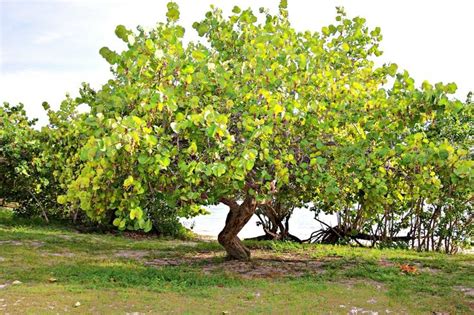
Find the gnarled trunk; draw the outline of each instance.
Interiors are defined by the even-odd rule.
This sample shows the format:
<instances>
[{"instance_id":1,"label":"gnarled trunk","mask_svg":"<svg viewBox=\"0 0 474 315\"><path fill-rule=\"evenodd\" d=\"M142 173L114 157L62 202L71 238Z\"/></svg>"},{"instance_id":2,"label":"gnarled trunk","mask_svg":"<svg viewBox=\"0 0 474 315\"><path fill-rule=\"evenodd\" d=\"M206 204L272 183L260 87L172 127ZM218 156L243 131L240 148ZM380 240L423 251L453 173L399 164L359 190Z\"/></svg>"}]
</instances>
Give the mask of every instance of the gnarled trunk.
<instances>
[{"instance_id":1,"label":"gnarled trunk","mask_svg":"<svg viewBox=\"0 0 474 315\"><path fill-rule=\"evenodd\" d=\"M223 198L221 201L228 206L230 209L226 219L226 223L224 229L219 233L218 238L219 243L224 247L229 259L246 260L250 260L250 251L241 241L237 236L237 235L249 220L255 212L257 205L255 198L247 196L242 204L238 205L236 201Z\"/></svg>"},{"instance_id":2,"label":"gnarled trunk","mask_svg":"<svg viewBox=\"0 0 474 315\"><path fill-rule=\"evenodd\" d=\"M256 225L261 225L265 234L261 237L251 238L257 240L289 240L299 242L301 242L301 240L295 236L289 233L289 219L292 213L293 209L289 207L282 206L279 202L271 202L270 203L260 204L257 209L256 214L259 220Z\"/></svg>"}]
</instances>

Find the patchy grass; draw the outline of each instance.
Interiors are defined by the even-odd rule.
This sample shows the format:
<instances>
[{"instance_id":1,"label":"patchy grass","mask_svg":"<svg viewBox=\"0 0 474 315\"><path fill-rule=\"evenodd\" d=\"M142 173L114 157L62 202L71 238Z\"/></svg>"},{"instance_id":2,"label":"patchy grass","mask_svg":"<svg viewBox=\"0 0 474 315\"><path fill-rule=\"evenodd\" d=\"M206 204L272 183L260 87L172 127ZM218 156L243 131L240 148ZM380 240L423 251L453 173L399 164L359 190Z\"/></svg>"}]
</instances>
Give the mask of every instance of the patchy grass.
<instances>
[{"instance_id":1,"label":"patchy grass","mask_svg":"<svg viewBox=\"0 0 474 315\"><path fill-rule=\"evenodd\" d=\"M0 313L117 313L136 312L201 314L206 313L329 313L340 314L369 312L422 313L444 312L454 314L471 314L474 309L474 257L470 255L449 255L389 249L366 249L344 246L327 246L274 242L248 242L253 258L251 262L225 261L223 249L216 242L192 241L181 241L153 238L136 240L121 236L77 233L74 229L55 225L44 226L39 222L13 219L8 212L0 210ZM400 265L408 265L410 273L402 271ZM16 280L22 283L13 284Z\"/></svg>"}]
</instances>

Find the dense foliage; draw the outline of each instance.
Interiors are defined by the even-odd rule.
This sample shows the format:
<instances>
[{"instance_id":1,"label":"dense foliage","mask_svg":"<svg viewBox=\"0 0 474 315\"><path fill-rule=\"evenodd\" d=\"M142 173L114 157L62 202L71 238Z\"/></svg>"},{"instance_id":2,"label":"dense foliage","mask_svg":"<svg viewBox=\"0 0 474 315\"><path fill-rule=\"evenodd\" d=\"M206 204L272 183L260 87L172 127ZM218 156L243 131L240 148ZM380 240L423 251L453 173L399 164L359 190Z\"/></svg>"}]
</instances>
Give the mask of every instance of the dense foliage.
<instances>
[{"instance_id":1,"label":"dense foliage","mask_svg":"<svg viewBox=\"0 0 474 315\"><path fill-rule=\"evenodd\" d=\"M128 47L120 54L105 47L99 53L111 64L112 78L98 91L84 84L77 99L66 98L57 112L48 109L50 124L39 131L35 130L21 107L1 106L0 165L5 175L2 179L0 197L22 202L34 200L45 211L60 211L62 216L75 218L83 212L92 220L112 224L122 230L173 230L180 226L176 219L204 213L203 206L222 203L230 208L225 227L218 239L232 258L247 259L251 255L236 235L256 211L260 216L267 234L274 238L290 238L287 220L296 206L309 206L318 213L338 214L339 225L315 233L310 241L336 242L365 238L375 243L391 243L408 230L403 240L420 249L454 250L472 235L472 103L470 99L464 103L448 96L456 91L456 84L424 84L418 89L407 72L399 72L395 63L376 67L374 61L379 56L380 28L368 29L363 18L350 18L339 8L335 25L324 26L320 32L296 32L289 23L286 1L281 1L277 16L261 9L260 15L235 7L230 17L224 17L221 10L213 8L202 21L192 24L203 41L184 44L184 27L178 25L179 11L175 3L168 3L167 21L148 31L140 27L134 32L119 24L115 33ZM79 104L88 105L89 112L80 114L77 110Z\"/></svg>"},{"instance_id":2,"label":"dense foliage","mask_svg":"<svg viewBox=\"0 0 474 315\"><path fill-rule=\"evenodd\" d=\"M472 154L469 150L472 146L472 104L469 99L464 105L459 101L448 101L446 94L455 90L453 85L438 85L434 88L425 83L422 90L415 89L412 85L406 85L401 98L394 93L399 81L396 81L389 95L395 101L388 104L390 111L384 110L382 115L377 117L372 126L377 126L377 130L366 129L361 139L342 146L336 146L331 154L337 154L338 158L329 168L330 178L337 182L338 198L331 200L319 198L314 209L326 213L338 213L339 223L335 229L329 229L315 235L315 240L331 242L343 239L365 239L375 242L411 241L411 246L421 249L440 249L442 244L448 252L457 250L459 242L468 241L472 234L472 207L473 167ZM452 130L450 137L442 131ZM406 80L400 74L397 80ZM410 123L412 116L414 121Z\"/></svg>"},{"instance_id":3,"label":"dense foliage","mask_svg":"<svg viewBox=\"0 0 474 315\"><path fill-rule=\"evenodd\" d=\"M32 208L36 203L35 197L41 190L41 186L46 180L40 176L37 176L33 166L34 161L40 151L40 145L37 133L32 127L36 121L27 119L23 104L14 107L5 102L0 108L0 196L2 203L7 202L18 202L22 208Z\"/></svg>"}]
</instances>

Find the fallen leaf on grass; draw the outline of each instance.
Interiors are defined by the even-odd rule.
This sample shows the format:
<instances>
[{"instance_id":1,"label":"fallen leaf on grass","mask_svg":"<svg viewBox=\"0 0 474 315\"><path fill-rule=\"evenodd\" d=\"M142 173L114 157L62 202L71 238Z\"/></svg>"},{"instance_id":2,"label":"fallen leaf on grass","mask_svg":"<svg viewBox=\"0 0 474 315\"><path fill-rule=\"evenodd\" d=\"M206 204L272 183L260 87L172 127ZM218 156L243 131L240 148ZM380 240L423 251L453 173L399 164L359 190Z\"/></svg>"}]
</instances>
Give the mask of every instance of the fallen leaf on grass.
<instances>
[{"instance_id":1,"label":"fallen leaf on grass","mask_svg":"<svg viewBox=\"0 0 474 315\"><path fill-rule=\"evenodd\" d=\"M415 266L411 266L407 264L401 264L399 268L400 268L401 271L407 274L416 274L417 272L417 268Z\"/></svg>"}]
</instances>

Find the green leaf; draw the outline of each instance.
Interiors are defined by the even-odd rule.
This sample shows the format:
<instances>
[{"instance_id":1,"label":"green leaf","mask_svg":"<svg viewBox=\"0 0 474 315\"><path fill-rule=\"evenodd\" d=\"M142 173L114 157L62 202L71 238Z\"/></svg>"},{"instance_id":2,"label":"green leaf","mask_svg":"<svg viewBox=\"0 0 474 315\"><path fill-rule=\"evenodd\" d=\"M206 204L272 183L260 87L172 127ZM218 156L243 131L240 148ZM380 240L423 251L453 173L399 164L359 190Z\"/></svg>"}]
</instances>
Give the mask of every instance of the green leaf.
<instances>
[{"instance_id":1,"label":"green leaf","mask_svg":"<svg viewBox=\"0 0 474 315\"><path fill-rule=\"evenodd\" d=\"M125 42L128 42L128 36L130 32L130 31L127 30L124 25L118 25L115 30L115 33L117 37L121 39Z\"/></svg>"},{"instance_id":2,"label":"green leaf","mask_svg":"<svg viewBox=\"0 0 474 315\"><path fill-rule=\"evenodd\" d=\"M145 141L152 146L156 146L158 142L158 138L157 140L156 136L152 135L146 135L145 137Z\"/></svg>"},{"instance_id":3,"label":"green leaf","mask_svg":"<svg viewBox=\"0 0 474 315\"><path fill-rule=\"evenodd\" d=\"M193 154L197 153L197 147L196 142L193 141L188 148L187 151L189 154Z\"/></svg>"},{"instance_id":4,"label":"green leaf","mask_svg":"<svg viewBox=\"0 0 474 315\"><path fill-rule=\"evenodd\" d=\"M326 165L327 160L325 158L321 157L318 157L316 158L317 164L322 166Z\"/></svg>"},{"instance_id":5,"label":"green leaf","mask_svg":"<svg viewBox=\"0 0 474 315\"><path fill-rule=\"evenodd\" d=\"M80 159L83 161L87 161L88 159L88 150L84 148L84 150L83 148L80 152Z\"/></svg>"},{"instance_id":6,"label":"green leaf","mask_svg":"<svg viewBox=\"0 0 474 315\"><path fill-rule=\"evenodd\" d=\"M283 106L282 106L279 104L275 104L275 106L273 108L274 114L277 115L283 112L284 110Z\"/></svg>"},{"instance_id":7,"label":"green leaf","mask_svg":"<svg viewBox=\"0 0 474 315\"><path fill-rule=\"evenodd\" d=\"M145 123L141 118L136 116L132 116L132 120L136 123L137 127L138 125L139 127L144 125Z\"/></svg>"},{"instance_id":8,"label":"green leaf","mask_svg":"<svg viewBox=\"0 0 474 315\"><path fill-rule=\"evenodd\" d=\"M446 85L446 92L449 94L453 94L455 93L457 89L457 85L454 83L450 83Z\"/></svg>"},{"instance_id":9,"label":"green leaf","mask_svg":"<svg viewBox=\"0 0 474 315\"><path fill-rule=\"evenodd\" d=\"M234 6L232 10L233 13L238 14L242 11L241 10L238 6Z\"/></svg>"},{"instance_id":10,"label":"green leaf","mask_svg":"<svg viewBox=\"0 0 474 315\"><path fill-rule=\"evenodd\" d=\"M217 130L217 125L213 123L210 127L207 128L207 133L210 138L214 138L216 134Z\"/></svg>"},{"instance_id":11,"label":"green leaf","mask_svg":"<svg viewBox=\"0 0 474 315\"><path fill-rule=\"evenodd\" d=\"M134 179L131 175L127 177L128 178L124 180L123 185L126 188L131 187L129 186L133 185L134 181Z\"/></svg>"},{"instance_id":12,"label":"green leaf","mask_svg":"<svg viewBox=\"0 0 474 315\"><path fill-rule=\"evenodd\" d=\"M413 136L416 141L420 141L423 137L423 134L421 133L417 133Z\"/></svg>"},{"instance_id":13,"label":"green leaf","mask_svg":"<svg viewBox=\"0 0 474 315\"><path fill-rule=\"evenodd\" d=\"M145 42L145 44L148 50L150 51L154 51L154 44L152 40L151 39L147 39Z\"/></svg>"},{"instance_id":14,"label":"green leaf","mask_svg":"<svg viewBox=\"0 0 474 315\"><path fill-rule=\"evenodd\" d=\"M118 227L120 230L124 230L126 225L126 220L124 219L122 219L119 224Z\"/></svg>"},{"instance_id":15,"label":"green leaf","mask_svg":"<svg viewBox=\"0 0 474 315\"><path fill-rule=\"evenodd\" d=\"M174 2L170 2L167 4L167 8L168 10L166 14L168 22L174 22L178 20L180 15L179 9L178 5Z\"/></svg>"},{"instance_id":16,"label":"green leaf","mask_svg":"<svg viewBox=\"0 0 474 315\"><path fill-rule=\"evenodd\" d=\"M152 222L149 218L148 220L146 220L143 230L145 231L143 232L149 232L151 231L153 227Z\"/></svg>"},{"instance_id":17,"label":"green leaf","mask_svg":"<svg viewBox=\"0 0 474 315\"><path fill-rule=\"evenodd\" d=\"M212 170L214 175L218 177L222 176L226 171L227 168L225 164L219 163L214 166L213 166Z\"/></svg>"},{"instance_id":18,"label":"green leaf","mask_svg":"<svg viewBox=\"0 0 474 315\"><path fill-rule=\"evenodd\" d=\"M183 69L182 73L185 74L190 74L194 73L194 69L195 70L193 65L186 65Z\"/></svg>"},{"instance_id":19,"label":"green leaf","mask_svg":"<svg viewBox=\"0 0 474 315\"><path fill-rule=\"evenodd\" d=\"M143 212L141 208L137 207L135 208L133 208L130 212L130 219L134 220L135 219L141 219L143 215Z\"/></svg>"},{"instance_id":20,"label":"green leaf","mask_svg":"<svg viewBox=\"0 0 474 315\"><path fill-rule=\"evenodd\" d=\"M198 61L202 61L203 60L206 58L206 54L202 51L198 50L194 50L192 53L192 57Z\"/></svg>"},{"instance_id":21,"label":"green leaf","mask_svg":"<svg viewBox=\"0 0 474 315\"><path fill-rule=\"evenodd\" d=\"M391 65L387 67L387 72L391 77L395 76L398 68L398 65L394 63L391 63L393 64L389 64Z\"/></svg>"},{"instance_id":22,"label":"green leaf","mask_svg":"<svg viewBox=\"0 0 474 315\"><path fill-rule=\"evenodd\" d=\"M148 163L150 159L149 156L142 154L138 157L138 161L140 165L141 164L144 165Z\"/></svg>"},{"instance_id":23,"label":"green leaf","mask_svg":"<svg viewBox=\"0 0 474 315\"><path fill-rule=\"evenodd\" d=\"M322 33L326 36L328 36L330 33L329 28L325 26L325 27L322 28Z\"/></svg>"},{"instance_id":24,"label":"green leaf","mask_svg":"<svg viewBox=\"0 0 474 315\"><path fill-rule=\"evenodd\" d=\"M433 88L431 84L427 81L425 81L427 80L423 81L422 86L423 90L426 91L431 91Z\"/></svg>"},{"instance_id":25,"label":"green leaf","mask_svg":"<svg viewBox=\"0 0 474 315\"><path fill-rule=\"evenodd\" d=\"M464 105L461 101L457 100L456 100L449 103L449 106L447 106L447 109L455 113L457 113L463 109Z\"/></svg>"},{"instance_id":26,"label":"green leaf","mask_svg":"<svg viewBox=\"0 0 474 315\"><path fill-rule=\"evenodd\" d=\"M113 221L113 225L117 227L119 226L122 220L120 219L122 218L115 218Z\"/></svg>"},{"instance_id":27,"label":"green leaf","mask_svg":"<svg viewBox=\"0 0 474 315\"><path fill-rule=\"evenodd\" d=\"M167 168L170 164L170 158L166 156L161 156L157 157L159 163L163 168Z\"/></svg>"},{"instance_id":28,"label":"green leaf","mask_svg":"<svg viewBox=\"0 0 474 315\"><path fill-rule=\"evenodd\" d=\"M67 196L63 195L59 195L57 198L57 202L60 204L66 204L67 200Z\"/></svg>"},{"instance_id":29,"label":"green leaf","mask_svg":"<svg viewBox=\"0 0 474 315\"><path fill-rule=\"evenodd\" d=\"M248 171L252 170L253 166L254 166L255 162L254 160L246 160L245 165L246 170Z\"/></svg>"},{"instance_id":30,"label":"green leaf","mask_svg":"<svg viewBox=\"0 0 474 315\"><path fill-rule=\"evenodd\" d=\"M100 55L110 64L112 65L115 64L118 57L118 55L114 52L110 50L110 49L106 47L102 47L99 51Z\"/></svg>"}]
</instances>

